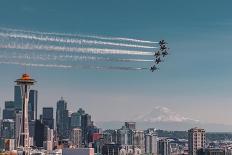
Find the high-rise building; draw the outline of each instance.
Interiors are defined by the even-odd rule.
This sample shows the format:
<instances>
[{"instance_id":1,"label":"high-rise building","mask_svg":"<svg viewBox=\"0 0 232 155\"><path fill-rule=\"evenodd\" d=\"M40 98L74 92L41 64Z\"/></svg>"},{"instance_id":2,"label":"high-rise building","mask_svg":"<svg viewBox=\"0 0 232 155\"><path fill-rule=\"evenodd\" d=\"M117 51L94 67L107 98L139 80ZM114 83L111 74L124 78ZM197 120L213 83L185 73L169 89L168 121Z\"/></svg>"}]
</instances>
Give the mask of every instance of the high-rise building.
<instances>
[{"instance_id":1,"label":"high-rise building","mask_svg":"<svg viewBox=\"0 0 232 155\"><path fill-rule=\"evenodd\" d=\"M113 130L110 129L103 131L103 135L104 143L108 144L113 143L118 143L117 136L117 130Z\"/></svg>"},{"instance_id":2,"label":"high-rise building","mask_svg":"<svg viewBox=\"0 0 232 155\"><path fill-rule=\"evenodd\" d=\"M44 131L45 127L44 124L41 123L41 121L37 120L35 122L35 133L39 133L40 134L35 134L34 138L35 144L35 146L39 147L43 147L44 135Z\"/></svg>"},{"instance_id":3,"label":"high-rise building","mask_svg":"<svg viewBox=\"0 0 232 155\"><path fill-rule=\"evenodd\" d=\"M156 129L149 129L145 131L145 152L146 154L157 155L157 134L155 130Z\"/></svg>"},{"instance_id":4,"label":"high-rise building","mask_svg":"<svg viewBox=\"0 0 232 155\"><path fill-rule=\"evenodd\" d=\"M21 89L19 85L15 85L17 86L14 86L14 97L15 109L18 110L22 110L22 96Z\"/></svg>"},{"instance_id":5,"label":"high-rise building","mask_svg":"<svg viewBox=\"0 0 232 155\"><path fill-rule=\"evenodd\" d=\"M118 130L117 131L117 143L123 145L132 145L133 138L132 137L133 133L132 130L129 129L124 126L120 129Z\"/></svg>"},{"instance_id":6,"label":"high-rise building","mask_svg":"<svg viewBox=\"0 0 232 155\"><path fill-rule=\"evenodd\" d=\"M142 152L144 155L145 151L145 147L144 140L145 142L144 137L144 131L142 130L132 130L133 133L132 138L132 144L134 148L137 148L141 150L141 154Z\"/></svg>"},{"instance_id":7,"label":"high-rise building","mask_svg":"<svg viewBox=\"0 0 232 155\"><path fill-rule=\"evenodd\" d=\"M170 155L170 151L171 153L170 149L170 145L169 140L165 138L166 139L160 139L158 142L158 154L161 155Z\"/></svg>"},{"instance_id":8,"label":"high-rise building","mask_svg":"<svg viewBox=\"0 0 232 155\"><path fill-rule=\"evenodd\" d=\"M15 108L14 101L5 101L5 109L3 109L3 119L14 119L15 117Z\"/></svg>"},{"instance_id":9,"label":"high-rise building","mask_svg":"<svg viewBox=\"0 0 232 155\"><path fill-rule=\"evenodd\" d=\"M54 137L54 130L49 128L50 127L46 126L44 128L44 134L43 145L46 150L52 150L53 149Z\"/></svg>"},{"instance_id":10,"label":"high-rise building","mask_svg":"<svg viewBox=\"0 0 232 155\"><path fill-rule=\"evenodd\" d=\"M82 133L80 128L74 128L71 130L70 139L71 141L73 146L77 148L80 148L82 145Z\"/></svg>"},{"instance_id":11,"label":"high-rise building","mask_svg":"<svg viewBox=\"0 0 232 155\"><path fill-rule=\"evenodd\" d=\"M28 106L29 106L28 110L29 114L29 121L33 121L37 119L37 112L38 96L38 91L36 90L30 90L29 95L29 99Z\"/></svg>"},{"instance_id":12,"label":"high-rise building","mask_svg":"<svg viewBox=\"0 0 232 155\"><path fill-rule=\"evenodd\" d=\"M85 144L87 144L88 138L89 134L88 136L88 127L92 125L91 116L92 115L87 114L83 114L81 117L81 122L82 136L82 142Z\"/></svg>"},{"instance_id":13,"label":"high-rise building","mask_svg":"<svg viewBox=\"0 0 232 155\"><path fill-rule=\"evenodd\" d=\"M53 107L44 107L43 109L42 120L43 124L47 126L51 129L54 129L54 122L53 111Z\"/></svg>"},{"instance_id":14,"label":"high-rise building","mask_svg":"<svg viewBox=\"0 0 232 155\"><path fill-rule=\"evenodd\" d=\"M77 112L73 113L71 115L71 125L70 123L71 129L79 127L80 129L81 125L81 114Z\"/></svg>"},{"instance_id":15,"label":"high-rise building","mask_svg":"<svg viewBox=\"0 0 232 155\"><path fill-rule=\"evenodd\" d=\"M197 128L193 128L189 130L188 131L188 143L189 151L189 155L197 155L197 150L204 148L205 148L206 139L205 138L205 130L203 129Z\"/></svg>"},{"instance_id":16,"label":"high-rise building","mask_svg":"<svg viewBox=\"0 0 232 155\"><path fill-rule=\"evenodd\" d=\"M136 122L125 122L125 127L129 129L134 130L136 129Z\"/></svg>"},{"instance_id":17,"label":"high-rise building","mask_svg":"<svg viewBox=\"0 0 232 155\"><path fill-rule=\"evenodd\" d=\"M1 134L3 138L8 139L14 139L15 137L15 123L13 119L5 119L4 121L3 119L2 126L2 130L1 128L2 133Z\"/></svg>"},{"instance_id":18,"label":"high-rise building","mask_svg":"<svg viewBox=\"0 0 232 155\"><path fill-rule=\"evenodd\" d=\"M57 102L56 117L56 124L58 135L58 136L60 140L69 138L69 120L67 106L67 102L62 98Z\"/></svg>"}]
</instances>

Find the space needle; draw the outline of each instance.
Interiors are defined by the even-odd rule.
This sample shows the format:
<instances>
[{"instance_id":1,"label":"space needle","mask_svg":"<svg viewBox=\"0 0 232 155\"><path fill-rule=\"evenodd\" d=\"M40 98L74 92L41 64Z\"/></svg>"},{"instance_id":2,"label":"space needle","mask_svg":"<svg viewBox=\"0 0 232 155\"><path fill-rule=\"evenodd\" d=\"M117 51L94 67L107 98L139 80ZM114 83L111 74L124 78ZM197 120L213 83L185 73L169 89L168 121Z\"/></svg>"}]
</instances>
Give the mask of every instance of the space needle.
<instances>
[{"instance_id":1,"label":"space needle","mask_svg":"<svg viewBox=\"0 0 232 155\"><path fill-rule=\"evenodd\" d=\"M26 73L22 75L21 78L20 78L15 81L17 85L19 85L21 89L22 101L22 121L21 125L22 125L21 129L21 133L19 137L21 142L21 146L19 147L23 147L23 149L25 152L25 154L29 154L29 146L30 148L29 139L29 131L28 114L28 109L29 93L30 87L32 84L33 86L36 81L29 76L29 74L26 74Z\"/></svg>"}]
</instances>

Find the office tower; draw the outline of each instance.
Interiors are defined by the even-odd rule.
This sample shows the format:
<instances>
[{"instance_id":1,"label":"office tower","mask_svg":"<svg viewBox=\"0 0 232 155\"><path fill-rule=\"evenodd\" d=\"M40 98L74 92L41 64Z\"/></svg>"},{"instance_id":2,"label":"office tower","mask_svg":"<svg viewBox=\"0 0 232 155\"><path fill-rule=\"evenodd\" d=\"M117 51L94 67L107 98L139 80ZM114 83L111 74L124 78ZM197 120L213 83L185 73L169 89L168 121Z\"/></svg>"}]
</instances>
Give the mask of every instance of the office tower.
<instances>
[{"instance_id":1,"label":"office tower","mask_svg":"<svg viewBox=\"0 0 232 155\"><path fill-rule=\"evenodd\" d=\"M144 138L144 131L142 130L132 130L132 135L133 133L132 138L132 144L134 148L137 148L141 150L141 153L145 153L145 149Z\"/></svg>"},{"instance_id":2,"label":"office tower","mask_svg":"<svg viewBox=\"0 0 232 155\"><path fill-rule=\"evenodd\" d=\"M74 128L71 130L70 139L71 141L73 146L77 148L80 148L82 145L82 132L80 128Z\"/></svg>"},{"instance_id":3,"label":"office tower","mask_svg":"<svg viewBox=\"0 0 232 155\"><path fill-rule=\"evenodd\" d=\"M51 129L54 129L54 122L53 111L53 107L44 107L43 109L42 120L43 124L47 126Z\"/></svg>"},{"instance_id":4,"label":"office tower","mask_svg":"<svg viewBox=\"0 0 232 155\"><path fill-rule=\"evenodd\" d=\"M125 122L125 127L129 129L134 130L136 129L136 122Z\"/></svg>"},{"instance_id":5,"label":"office tower","mask_svg":"<svg viewBox=\"0 0 232 155\"><path fill-rule=\"evenodd\" d=\"M14 87L14 98L15 108L18 112L18 110L22 110L22 98L21 87L17 85L15 86Z\"/></svg>"},{"instance_id":6,"label":"office tower","mask_svg":"<svg viewBox=\"0 0 232 155\"><path fill-rule=\"evenodd\" d=\"M205 135L205 130L203 129L197 128L193 128L189 130L188 131L188 143L189 151L189 155L195 155L197 154L197 150L204 148L205 148L205 142L206 144Z\"/></svg>"},{"instance_id":7,"label":"office tower","mask_svg":"<svg viewBox=\"0 0 232 155\"><path fill-rule=\"evenodd\" d=\"M20 145L20 140L19 142L21 133L22 119L22 112L17 112L15 115L15 135L16 143L16 147L19 147Z\"/></svg>"},{"instance_id":8,"label":"office tower","mask_svg":"<svg viewBox=\"0 0 232 155\"><path fill-rule=\"evenodd\" d=\"M35 144L35 146L39 147L43 147L44 135L44 131L45 127L44 124L42 124L40 120L36 120L35 123L35 133L39 133L40 134L35 134L34 138Z\"/></svg>"},{"instance_id":9,"label":"office tower","mask_svg":"<svg viewBox=\"0 0 232 155\"><path fill-rule=\"evenodd\" d=\"M67 102L62 98L57 102L56 117L56 124L58 135L58 136L60 140L69 138L69 120L67 106Z\"/></svg>"},{"instance_id":10,"label":"office tower","mask_svg":"<svg viewBox=\"0 0 232 155\"><path fill-rule=\"evenodd\" d=\"M15 106L13 101L5 101L5 109L3 109L3 119L14 119L15 117Z\"/></svg>"},{"instance_id":11,"label":"office tower","mask_svg":"<svg viewBox=\"0 0 232 155\"><path fill-rule=\"evenodd\" d=\"M70 123L71 129L79 127L81 127L81 114L77 112L73 113L71 115L71 125Z\"/></svg>"},{"instance_id":12,"label":"office tower","mask_svg":"<svg viewBox=\"0 0 232 155\"><path fill-rule=\"evenodd\" d=\"M29 106L28 110L29 114L29 121L33 121L37 119L37 112L38 96L38 91L36 90L30 90L29 95L29 99L28 106Z\"/></svg>"},{"instance_id":13,"label":"office tower","mask_svg":"<svg viewBox=\"0 0 232 155\"><path fill-rule=\"evenodd\" d=\"M91 115L87 114L83 114L81 117L81 122L82 136L82 142L85 144L87 144L89 134L88 136L88 130L87 130L89 126L93 125L92 124L91 117Z\"/></svg>"},{"instance_id":14,"label":"office tower","mask_svg":"<svg viewBox=\"0 0 232 155\"><path fill-rule=\"evenodd\" d=\"M44 128L44 134L43 145L46 150L52 150L53 149L54 135L54 130L49 128L50 127L46 126Z\"/></svg>"},{"instance_id":15,"label":"office tower","mask_svg":"<svg viewBox=\"0 0 232 155\"><path fill-rule=\"evenodd\" d=\"M118 130L117 131L117 140L118 144L125 145L132 145L132 137L133 133L132 130L129 129L124 126L120 129Z\"/></svg>"},{"instance_id":16,"label":"office tower","mask_svg":"<svg viewBox=\"0 0 232 155\"><path fill-rule=\"evenodd\" d=\"M29 152L29 133L28 116L28 110L29 92L30 86L34 84L35 82L35 80L30 78L31 77L27 74L23 74L20 79L18 79L14 82L16 82L19 87L20 85L21 90L22 100L22 133L22 147L23 147L26 154L30 153Z\"/></svg>"},{"instance_id":17,"label":"office tower","mask_svg":"<svg viewBox=\"0 0 232 155\"><path fill-rule=\"evenodd\" d=\"M156 129L149 129L145 131L145 152L146 154L157 155L157 134L155 130Z\"/></svg>"},{"instance_id":18,"label":"office tower","mask_svg":"<svg viewBox=\"0 0 232 155\"><path fill-rule=\"evenodd\" d=\"M170 148L169 140L167 139L160 139L158 143L158 154L161 155L170 155L170 151L171 153Z\"/></svg>"},{"instance_id":19,"label":"office tower","mask_svg":"<svg viewBox=\"0 0 232 155\"><path fill-rule=\"evenodd\" d=\"M1 132L2 138L9 139L14 139L15 137L15 123L13 119L5 119L4 121L3 119L2 126L2 130L1 128L2 134Z\"/></svg>"},{"instance_id":20,"label":"office tower","mask_svg":"<svg viewBox=\"0 0 232 155\"><path fill-rule=\"evenodd\" d=\"M35 131L35 121L30 121L29 124L29 136L30 138L34 138L35 134L36 134ZM33 139L32 142L33 144Z\"/></svg>"},{"instance_id":21,"label":"office tower","mask_svg":"<svg viewBox=\"0 0 232 155\"><path fill-rule=\"evenodd\" d=\"M48 126L44 126L44 141L53 141L54 137L54 130L49 128Z\"/></svg>"},{"instance_id":22,"label":"office tower","mask_svg":"<svg viewBox=\"0 0 232 155\"><path fill-rule=\"evenodd\" d=\"M110 129L103 131L103 138L105 143L107 144L114 143L118 143L117 140L117 130L113 130Z\"/></svg>"}]
</instances>

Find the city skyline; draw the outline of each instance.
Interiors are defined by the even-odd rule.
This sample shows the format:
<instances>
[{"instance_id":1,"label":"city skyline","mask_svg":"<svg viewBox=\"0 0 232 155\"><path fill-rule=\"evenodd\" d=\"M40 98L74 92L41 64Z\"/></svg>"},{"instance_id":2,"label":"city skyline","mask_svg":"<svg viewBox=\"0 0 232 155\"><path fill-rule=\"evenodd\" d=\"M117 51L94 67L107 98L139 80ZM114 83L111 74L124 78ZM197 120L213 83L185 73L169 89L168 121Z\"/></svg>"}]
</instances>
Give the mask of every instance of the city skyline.
<instances>
[{"instance_id":1,"label":"city skyline","mask_svg":"<svg viewBox=\"0 0 232 155\"><path fill-rule=\"evenodd\" d=\"M161 39L166 39L169 43L171 50L171 54L163 64L158 72L152 73L146 70L142 71L101 70L87 69L67 69L57 68L27 67L27 71L33 78L37 79L38 83L33 89L38 90L39 95L38 99L38 112L42 113L42 107L54 107L61 96L69 103L68 109L77 109L80 107L91 113L95 121L113 121L117 120L122 121L133 118L134 116L146 113L158 106L166 107L185 117L206 122L232 125L231 117L232 99L230 93L232 92L231 81L232 73L230 69L231 63L230 59L231 55L230 49L231 23L231 11L229 7L231 2L222 1L218 2L204 1L186 2L182 0L177 2L168 2L170 3L149 1L143 2L122 1L116 2L92 2L89 4L82 2L65 3L59 2L54 6L53 2L43 3L37 3L15 2L19 7L14 7L8 2L4 2L0 7L0 27L16 29L20 30L57 33L71 33L78 34L120 37L157 41ZM23 66L0 64L1 79L0 84L0 106L3 110L4 102L8 100L13 100L14 80L22 74L25 70ZM0 53L7 50L0 47ZM148 67L153 63L145 63ZM80 7L89 8L88 11ZM220 116L214 115L220 113Z\"/></svg>"}]
</instances>

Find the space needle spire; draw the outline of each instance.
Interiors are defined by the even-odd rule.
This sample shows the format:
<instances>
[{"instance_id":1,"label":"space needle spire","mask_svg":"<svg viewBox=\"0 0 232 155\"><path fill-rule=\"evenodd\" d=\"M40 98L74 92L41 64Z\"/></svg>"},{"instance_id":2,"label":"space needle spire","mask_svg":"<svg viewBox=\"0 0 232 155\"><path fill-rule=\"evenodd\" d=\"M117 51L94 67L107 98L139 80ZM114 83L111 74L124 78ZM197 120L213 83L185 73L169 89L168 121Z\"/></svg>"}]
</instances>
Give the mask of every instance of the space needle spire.
<instances>
[{"instance_id":1,"label":"space needle spire","mask_svg":"<svg viewBox=\"0 0 232 155\"><path fill-rule=\"evenodd\" d=\"M29 76L29 74L26 74L26 73L22 75L21 78L20 78L15 81L17 85L19 85L21 89L22 101L22 124L20 138L21 144L20 146L24 148L25 154L29 154L29 146L30 148L29 139L29 131L28 114L28 109L29 93L30 87L32 84L33 86L36 81Z\"/></svg>"}]
</instances>

